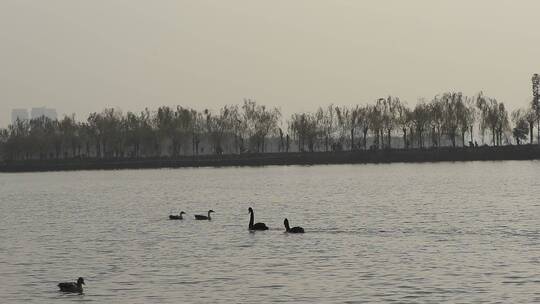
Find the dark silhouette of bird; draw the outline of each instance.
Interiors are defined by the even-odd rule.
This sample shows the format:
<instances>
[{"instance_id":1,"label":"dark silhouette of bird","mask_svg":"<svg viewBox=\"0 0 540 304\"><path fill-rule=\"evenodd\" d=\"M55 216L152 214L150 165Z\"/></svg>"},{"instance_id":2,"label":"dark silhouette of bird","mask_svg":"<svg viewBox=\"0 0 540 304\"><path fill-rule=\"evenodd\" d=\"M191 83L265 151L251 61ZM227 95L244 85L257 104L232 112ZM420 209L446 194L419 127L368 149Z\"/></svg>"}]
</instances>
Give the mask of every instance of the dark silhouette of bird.
<instances>
[{"instance_id":1,"label":"dark silhouette of bird","mask_svg":"<svg viewBox=\"0 0 540 304\"><path fill-rule=\"evenodd\" d=\"M284 223L285 229L286 227L286 232L291 233L303 233L305 232L303 228L298 226L291 228L290 228L288 219L286 218L285 217Z\"/></svg>"},{"instance_id":2,"label":"dark silhouette of bird","mask_svg":"<svg viewBox=\"0 0 540 304\"><path fill-rule=\"evenodd\" d=\"M252 208L250 207L249 206L248 211L250 215L249 228L249 230L268 230L269 228L264 223L260 222L254 224L254 212Z\"/></svg>"},{"instance_id":3,"label":"dark silhouette of bird","mask_svg":"<svg viewBox=\"0 0 540 304\"><path fill-rule=\"evenodd\" d=\"M203 215L195 215L195 219L198 220L211 220L211 218L210 214L215 212L213 210L209 210L207 216Z\"/></svg>"},{"instance_id":4,"label":"dark silhouette of bird","mask_svg":"<svg viewBox=\"0 0 540 304\"><path fill-rule=\"evenodd\" d=\"M80 276L77 281L78 282L63 282L58 284L60 291L65 292L79 293L83 293L83 289L82 285L85 285L84 279Z\"/></svg>"},{"instance_id":5,"label":"dark silhouette of bird","mask_svg":"<svg viewBox=\"0 0 540 304\"><path fill-rule=\"evenodd\" d=\"M169 219L172 220L183 220L183 219L182 215L187 213L183 212L185 211L182 211L178 214L180 215L169 215Z\"/></svg>"}]
</instances>

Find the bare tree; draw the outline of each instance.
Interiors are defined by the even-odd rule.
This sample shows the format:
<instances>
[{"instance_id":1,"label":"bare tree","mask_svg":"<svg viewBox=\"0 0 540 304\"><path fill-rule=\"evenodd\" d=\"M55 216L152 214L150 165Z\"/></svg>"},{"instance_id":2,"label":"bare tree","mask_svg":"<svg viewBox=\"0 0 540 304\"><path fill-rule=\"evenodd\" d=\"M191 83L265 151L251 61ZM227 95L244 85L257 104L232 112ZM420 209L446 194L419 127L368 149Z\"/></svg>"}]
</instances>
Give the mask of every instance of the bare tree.
<instances>
[{"instance_id":1,"label":"bare tree","mask_svg":"<svg viewBox=\"0 0 540 304\"><path fill-rule=\"evenodd\" d=\"M365 151L367 144L367 134L369 130L370 124L370 113L371 109L369 105L365 105L367 106L363 106L358 109L358 127L361 131L363 136L361 145Z\"/></svg>"},{"instance_id":2,"label":"bare tree","mask_svg":"<svg viewBox=\"0 0 540 304\"><path fill-rule=\"evenodd\" d=\"M513 122L515 126L512 131L512 133L517 144L520 145L522 141L526 139L527 138L527 134L529 130L529 126L527 121L526 119L527 111L522 109L518 109L513 111L512 112L511 117Z\"/></svg>"},{"instance_id":3,"label":"bare tree","mask_svg":"<svg viewBox=\"0 0 540 304\"><path fill-rule=\"evenodd\" d=\"M414 109L412 113L411 120L415 128L416 133L418 138L418 147L423 149L424 145L424 135L426 127L429 125L430 119L430 106L424 102L420 102L422 103L417 104Z\"/></svg>"},{"instance_id":4,"label":"bare tree","mask_svg":"<svg viewBox=\"0 0 540 304\"><path fill-rule=\"evenodd\" d=\"M381 116L383 128L386 132L387 140L387 148L391 148L391 133L397 124L398 119L399 109L401 106L400 98L390 96L386 99L382 98L377 101L380 103L382 111Z\"/></svg>"},{"instance_id":5,"label":"bare tree","mask_svg":"<svg viewBox=\"0 0 540 304\"><path fill-rule=\"evenodd\" d=\"M531 107L535 115L536 120L537 124L537 142L540 146L540 91L540 75L538 74L534 74L532 78L532 88L533 94L532 107ZM531 144L532 142L532 136L531 138Z\"/></svg>"},{"instance_id":6,"label":"bare tree","mask_svg":"<svg viewBox=\"0 0 540 304\"><path fill-rule=\"evenodd\" d=\"M412 125L412 113L405 103L400 103L396 110L397 113L396 118L396 126L400 127L403 134L403 147L404 149L408 149L410 140L407 136L407 130L410 130Z\"/></svg>"}]
</instances>

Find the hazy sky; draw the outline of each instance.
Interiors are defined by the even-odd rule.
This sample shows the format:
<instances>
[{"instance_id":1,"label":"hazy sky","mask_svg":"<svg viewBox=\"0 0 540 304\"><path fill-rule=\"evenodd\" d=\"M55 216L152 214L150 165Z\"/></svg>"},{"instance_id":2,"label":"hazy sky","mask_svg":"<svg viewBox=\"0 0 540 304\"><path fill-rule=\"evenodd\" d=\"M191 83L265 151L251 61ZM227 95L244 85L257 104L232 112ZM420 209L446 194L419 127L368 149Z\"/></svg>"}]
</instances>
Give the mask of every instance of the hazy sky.
<instances>
[{"instance_id":1,"label":"hazy sky","mask_svg":"<svg viewBox=\"0 0 540 304\"><path fill-rule=\"evenodd\" d=\"M283 0L261 1L252 0L180 1L98 0L79 1L67 0L1 0L0 8L0 126L9 123L12 108L42 106L57 107L59 114L74 113L80 118L106 107L117 107L125 111L179 104L201 108L216 109L223 104L240 103L245 96L266 104L280 106L287 116L293 111L314 110L318 105L365 103L390 93L414 105L419 97L430 97L446 90L459 90L471 95L481 90L514 108L524 106L531 96L531 74L540 72L540 0L447 0L344 1L332 0Z\"/></svg>"}]
</instances>

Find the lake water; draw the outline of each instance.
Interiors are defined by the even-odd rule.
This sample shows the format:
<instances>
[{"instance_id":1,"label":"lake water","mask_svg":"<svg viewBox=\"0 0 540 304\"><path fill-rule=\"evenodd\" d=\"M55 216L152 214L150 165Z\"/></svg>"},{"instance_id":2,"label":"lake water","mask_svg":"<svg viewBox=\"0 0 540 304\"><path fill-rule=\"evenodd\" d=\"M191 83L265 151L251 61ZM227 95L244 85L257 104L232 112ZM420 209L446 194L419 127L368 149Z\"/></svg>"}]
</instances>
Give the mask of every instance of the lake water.
<instances>
[{"instance_id":1,"label":"lake water","mask_svg":"<svg viewBox=\"0 0 540 304\"><path fill-rule=\"evenodd\" d=\"M258 168L217 168L0 174L0 303L54 303L88 301L98 303L267 303L271 302L318 303L469 303L474 302L527 303L540 302L540 161L504 162L264 167ZM85 277L86 287L84 295L58 293L56 284L61 281L73 281L80 276ZM255 220L265 222L272 230L252 233L247 230L250 205L255 211ZM305 235L284 234L283 223L286 216L293 226L304 226ZM167 220L171 209L187 211L187 219L180 221ZM194 221L193 214L205 214L209 208L216 211L211 221Z\"/></svg>"}]
</instances>

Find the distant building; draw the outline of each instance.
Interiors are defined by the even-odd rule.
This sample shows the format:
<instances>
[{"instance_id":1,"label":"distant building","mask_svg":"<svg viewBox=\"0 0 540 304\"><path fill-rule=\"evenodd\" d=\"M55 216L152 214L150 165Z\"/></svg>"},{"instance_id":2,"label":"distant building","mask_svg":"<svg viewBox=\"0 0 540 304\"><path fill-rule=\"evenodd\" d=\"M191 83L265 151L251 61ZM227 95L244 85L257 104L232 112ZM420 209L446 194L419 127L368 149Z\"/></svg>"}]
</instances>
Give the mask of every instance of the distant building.
<instances>
[{"instance_id":1,"label":"distant building","mask_svg":"<svg viewBox=\"0 0 540 304\"><path fill-rule=\"evenodd\" d=\"M18 119L22 121L23 120L28 120L29 118L28 110L26 109L13 109L11 115L11 121L13 125L17 120Z\"/></svg>"},{"instance_id":2,"label":"distant building","mask_svg":"<svg viewBox=\"0 0 540 304\"><path fill-rule=\"evenodd\" d=\"M53 120L57 119L57 113L55 109L43 107L39 107L35 108L32 108L31 111L31 117L32 119L37 118L44 116Z\"/></svg>"}]
</instances>

